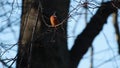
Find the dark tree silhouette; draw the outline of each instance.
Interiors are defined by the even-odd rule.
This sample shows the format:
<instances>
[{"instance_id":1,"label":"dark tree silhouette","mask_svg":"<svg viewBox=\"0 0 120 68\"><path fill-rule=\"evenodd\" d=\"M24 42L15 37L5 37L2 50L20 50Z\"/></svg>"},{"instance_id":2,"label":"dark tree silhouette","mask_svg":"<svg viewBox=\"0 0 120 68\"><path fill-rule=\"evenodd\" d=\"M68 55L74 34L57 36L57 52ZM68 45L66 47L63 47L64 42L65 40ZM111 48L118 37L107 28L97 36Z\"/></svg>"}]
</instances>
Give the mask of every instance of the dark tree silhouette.
<instances>
[{"instance_id":1,"label":"dark tree silhouette","mask_svg":"<svg viewBox=\"0 0 120 68\"><path fill-rule=\"evenodd\" d=\"M88 49L90 47L93 40L96 36L97 35L98 35L107 19L110 14L117 11L118 8L120 8L120 2L118 1L112 1L104 3L100 6L96 13L91 19L87 26L81 34L76 38L73 48L69 51L68 52L67 45L67 34L66 27L67 27L66 23L69 16L68 13L69 9L69 5L70 1L68 0L27 0L23 0L22 14L21 19L21 30L19 42L18 53L17 63L16 67L19 68L77 68L77 66L79 62ZM55 12L60 23L56 26L58 27L51 27L50 21L49 19L52 14L54 14Z\"/></svg>"}]
</instances>

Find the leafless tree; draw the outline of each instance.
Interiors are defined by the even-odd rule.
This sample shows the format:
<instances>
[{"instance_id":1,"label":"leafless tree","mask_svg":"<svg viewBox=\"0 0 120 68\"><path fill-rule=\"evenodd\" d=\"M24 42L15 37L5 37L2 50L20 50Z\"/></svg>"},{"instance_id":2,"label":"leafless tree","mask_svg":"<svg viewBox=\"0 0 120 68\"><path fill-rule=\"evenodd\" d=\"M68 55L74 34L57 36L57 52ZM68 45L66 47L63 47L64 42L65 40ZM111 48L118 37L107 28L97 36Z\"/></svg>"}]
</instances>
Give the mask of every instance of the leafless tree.
<instances>
[{"instance_id":1,"label":"leafless tree","mask_svg":"<svg viewBox=\"0 0 120 68\"><path fill-rule=\"evenodd\" d=\"M16 67L17 68L77 68L78 64L84 55L88 50L88 48L92 46L92 43L95 37L99 34L102 29L104 24L108 22L106 22L110 14L114 13L118 13L117 12L120 7L120 2L116 0L114 1L108 1L104 2L104 0L103 0L101 4L97 5L91 2L93 2L97 3L97 1L95 0L90 1L84 0L85 1L80 0L80 1L75 0L75 1L78 5L75 7L70 5L70 0L23 0L22 3L22 11L20 28L20 34L18 43L15 44L16 45L18 44L18 54L12 59L13 61L11 65L7 65L2 59L1 62L8 67L11 68L11 67L16 60ZM79 15L81 14L85 14L85 19L87 23L86 22L86 26L82 33L79 34L76 38L73 46L70 51L69 49L68 51L67 44L67 37L68 39L67 32L67 20L70 18L74 17L75 14ZM116 33L118 36L118 44L119 42L119 27L117 23L117 20L115 20ZM51 19L50 19L52 15L56 15L57 17L57 24L52 23ZM91 17L90 21L87 21L87 11L89 11L93 16ZM98 8L98 9L95 14L92 14L92 13L89 9L89 8L96 9L94 8ZM87 10L86 11L85 13L81 13L80 11L76 11L82 7ZM69 7L73 7L73 9L69 11ZM7 50L7 51L11 49L13 46ZM115 19L117 19L117 16L115 16ZM92 62L94 60L91 60L91 64ZM92 54L90 55L93 55L93 51ZM17 58L17 62L16 59L16 57ZM71 13L74 12L73 14Z\"/></svg>"}]
</instances>

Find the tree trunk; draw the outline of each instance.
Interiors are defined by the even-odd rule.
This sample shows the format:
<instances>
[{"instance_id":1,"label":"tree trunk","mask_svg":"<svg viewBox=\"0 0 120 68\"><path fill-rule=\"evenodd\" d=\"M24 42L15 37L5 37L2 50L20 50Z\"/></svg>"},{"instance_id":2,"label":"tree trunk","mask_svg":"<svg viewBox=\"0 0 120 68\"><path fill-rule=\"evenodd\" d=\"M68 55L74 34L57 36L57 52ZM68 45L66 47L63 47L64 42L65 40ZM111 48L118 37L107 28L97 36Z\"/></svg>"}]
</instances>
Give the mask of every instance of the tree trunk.
<instances>
[{"instance_id":1,"label":"tree trunk","mask_svg":"<svg viewBox=\"0 0 120 68\"><path fill-rule=\"evenodd\" d=\"M66 28L66 22L65 18L67 18L68 14L69 4L69 0L34 0L35 1L29 0L23 0L22 14L21 29L19 44L18 51L17 68L70 68L70 60L67 47ZM65 20L64 23L54 28L55 27L49 27L50 23L49 19L52 14L55 13L56 11L56 16L57 16L60 23L64 20Z\"/></svg>"},{"instance_id":2,"label":"tree trunk","mask_svg":"<svg viewBox=\"0 0 120 68\"><path fill-rule=\"evenodd\" d=\"M113 22L116 34L116 37L118 45L118 52L120 55L120 32L118 20L118 11L114 13L113 16Z\"/></svg>"},{"instance_id":3,"label":"tree trunk","mask_svg":"<svg viewBox=\"0 0 120 68\"><path fill-rule=\"evenodd\" d=\"M23 0L22 14L21 19L21 29L19 42L18 51L18 55L16 68L77 68L77 66L79 62L88 49L92 43L92 42L96 36L97 35L98 35L107 19L107 18L109 15L117 10L112 4L114 4L113 2L109 2L102 4L102 5L98 10L96 14L91 18L90 22L82 33L83 34L78 35L77 40L76 38L75 43L71 51L69 52L67 48L67 35L66 26L67 28L66 22L68 15L69 4L69 0L28 0ZM50 16L55 12L59 21L59 25L57 27L53 27L49 26L51 25L49 20ZM120 5L119 7L120 2L115 2L116 5L119 9ZM70 56L69 54L70 52Z\"/></svg>"}]
</instances>

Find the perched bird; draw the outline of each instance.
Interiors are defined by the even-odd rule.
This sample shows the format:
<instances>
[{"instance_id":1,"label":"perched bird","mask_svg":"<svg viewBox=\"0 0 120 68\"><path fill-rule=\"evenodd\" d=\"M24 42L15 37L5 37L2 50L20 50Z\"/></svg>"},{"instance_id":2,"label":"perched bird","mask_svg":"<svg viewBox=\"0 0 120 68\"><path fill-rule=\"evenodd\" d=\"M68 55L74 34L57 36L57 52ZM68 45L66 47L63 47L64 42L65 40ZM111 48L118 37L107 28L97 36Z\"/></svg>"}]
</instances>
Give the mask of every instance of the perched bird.
<instances>
[{"instance_id":1,"label":"perched bird","mask_svg":"<svg viewBox=\"0 0 120 68\"><path fill-rule=\"evenodd\" d=\"M50 16L50 22L52 27L57 27L55 26L59 24L59 22L55 14L54 12L54 14Z\"/></svg>"}]
</instances>

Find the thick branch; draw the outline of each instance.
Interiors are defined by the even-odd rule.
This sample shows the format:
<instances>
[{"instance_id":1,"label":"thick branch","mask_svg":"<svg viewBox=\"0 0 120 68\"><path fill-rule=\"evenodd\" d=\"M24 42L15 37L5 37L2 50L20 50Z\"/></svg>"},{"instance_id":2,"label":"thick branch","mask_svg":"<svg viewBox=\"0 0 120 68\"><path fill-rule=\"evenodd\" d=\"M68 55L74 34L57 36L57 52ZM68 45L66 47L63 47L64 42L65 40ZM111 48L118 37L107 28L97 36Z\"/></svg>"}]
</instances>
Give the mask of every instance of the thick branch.
<instances>
[{"instance_id":1,"label":"thick branch","mask_svg":"<svg viewBox=\"0 0 120 68\"><path fill-rule=\"evenodd\" d=\"M99 33L102 29L103 26L107 19L110 14L117 11L117 8L115 6L117 5L114 6L112 5L116 3L112 2L105 2L107 3L103 3L99 8L96 13L91 19L87 26L81 34L79 35L78 36L75 41L74 45L71 50L70 52L72 61L73 61L74 67L78 67L77 66L79 62L79 61L87 51L88 49L91 45L94 39ZM117 6L118 8L118 5Z\"/></svg>"}]
</instances>

